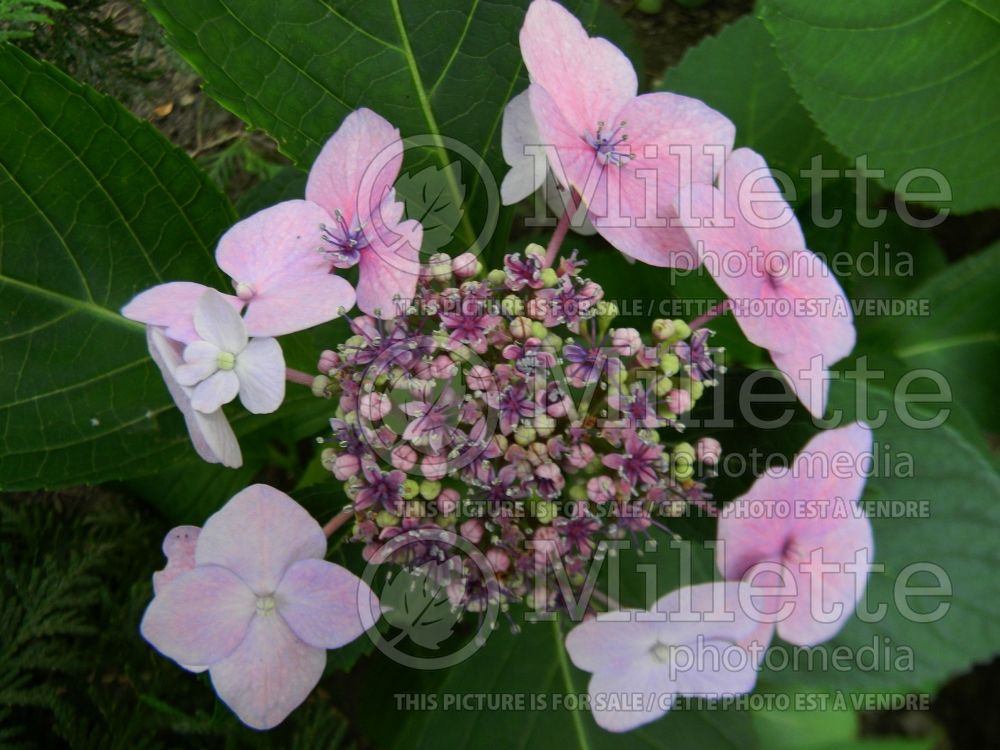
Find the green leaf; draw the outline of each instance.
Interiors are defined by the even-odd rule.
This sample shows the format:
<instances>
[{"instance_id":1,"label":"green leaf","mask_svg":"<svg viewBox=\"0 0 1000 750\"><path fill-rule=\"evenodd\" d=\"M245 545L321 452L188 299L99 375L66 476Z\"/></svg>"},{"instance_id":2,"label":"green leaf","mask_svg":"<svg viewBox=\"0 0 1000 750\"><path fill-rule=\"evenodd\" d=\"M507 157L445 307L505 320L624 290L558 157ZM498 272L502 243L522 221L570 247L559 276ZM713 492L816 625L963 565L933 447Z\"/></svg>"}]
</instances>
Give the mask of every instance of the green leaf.
<instances>
[{"instance_id":1,"label":"green leaf","mask_svg":"<svg viewBox=\"0 0 1000 750\"><path fill-rule=\"evenodd\" d=\"M304 198L307 177L306 173L294 167L289 166L281 169L274 177L258 183L240 198L237 202L236 209L242 219L265 208L286 200Z\"/></svg>"},{"instance_id":2,"label":"green leaf","mask_svg":"<svg viewBox=\"0 0 1000 750\"><path fill-rule=\"evenodd\" d=\"M232 3L225 0L150 0L149 8L168 33L169 41L205 79L207 93L252 126L269 132L285 155L307 170L323 144L349 112L361 106L370 107L401 129L403 137L422 141L407 152L406 168L417 172L431 164L444 171L449 202L462 210L455 235L465 250L487 224L485 179L499 185L504 169L499 147L500 120L508 99L527 85L518 45L518 33L529 0L424 0L415 3L398 0L300 0L294 3ZM450 138L479 155L492 175L486 179L466 174L466 191L449 167L460 154L454 151ZM586 24L621 30L620 19L598 14L599 0L578 0L570 5Z\"/></svg>"},{"instance_id":3,"label":"green leaf","mask_svg":"<svg viewBox=\"0 0 1000 750\"><path fill-rule=\"evenodd\" d=\"M775 40L775 46L804 104L831 142L849 156L868 154L870 168L886 170L882 184L895 191L899 178L910 169L936 169L951 184L954 211L969 212L1000 204L1000 163L995 150L995 133L1000 119L1000 47L996 44L1000 28L1000 7L995 0L912 0L904 4L846 0L832 4L794 0L762 0L759 14ZM933 190L925 177L913 183L912 190Z\"/></svg>"},{"instance_id":4,"label":"green leaf","mask_svg":"<svg viewBox=\"0 0 1000 750\"><path fill-rule=\"evenodd\" d=\"M875 562L884 564L885 570L871 574L865 596L870 611L886 605L886 615L871 624L854 617L833 640L810 651L775 644L772 648L784 649L788 659L798 658L799 668L764 672L762 682L769 687L848 690L857 692L925 689L992 656L1000 639L1000 587L994 572L1000 562L995 540L1000 530L1000 476L988 460L947 421L932 429L907 426L907 419L929 420L938 408L903 403L880 389L869 387L867 415L886 414L885 424L875 426L875 470L868 480L862 500L868 506L874 529ZM935 566L950 580L952 595L929 594L907 600L908 608L924 616L943 604L948 609L935 621L919 622L899 604L900 585L933 587L937 581L927 572L899 575L915 564ZM843 409L846 421L855 418L854 384L835 383L831 395L832 407ZM838 647L847 647L849 669L832 669L830 657ZM858 657L867 668L856 667Z\"/></svg>"},{"instance_id":5,"label":"green leaf","mask_svg":"<svg viewBox=\"0 0 1000 750\"><path fill-rule=\"evenodd\" d=\"M233 218L232 208L190 161L147 124L134 119L120 105L9 46L0 47L0 271L0 487L10 489L77 484L130 476L189 453L186 429L147 353L142 326L122 318L117 312L136 292L165 280L188 279L220 285L223 279L214 264L210 248Z\"/></svg>"},{"instance_id":6,"label":"green leaf","mask_svg":"<svg viewBox=\"0 0 1000 750\"><path fill-rule=\"evenodd\" d=\"M825 169L838 166L844 160L826 140L798 99L771 43L770 35L759 20L751 16L746 16L721 30L717 37L708 37L687 52L676 66L667 70L658 89L698 98L729 117L736 126L736 147L746 146L762 154L773 168L783 171L795 180L796 199L807 199L811 190L809 181L799 176L800 170L808 168L813 155L822 154Z\"/></svg>"},{"instance_id":7,"label":"green leaf","mask_svg":"<svg viewBox=\"0 0 1000 750\"><path fill-rule=\"evenodd\" d=\"M995 435L1000 433L1000 405L995 392L997 369L1000 364L1000 335L995 312L985 301L993 298L1000 287L1000 242L951 266L911 292L908 298L916 305L925 305L928 314L915 317L903 317L885 321L878 331L884 341L891 342L892 352L911 369L926 368L941 374L948 381L954 398L968 409L982 429Z\"/></svg>"}]
</instances>

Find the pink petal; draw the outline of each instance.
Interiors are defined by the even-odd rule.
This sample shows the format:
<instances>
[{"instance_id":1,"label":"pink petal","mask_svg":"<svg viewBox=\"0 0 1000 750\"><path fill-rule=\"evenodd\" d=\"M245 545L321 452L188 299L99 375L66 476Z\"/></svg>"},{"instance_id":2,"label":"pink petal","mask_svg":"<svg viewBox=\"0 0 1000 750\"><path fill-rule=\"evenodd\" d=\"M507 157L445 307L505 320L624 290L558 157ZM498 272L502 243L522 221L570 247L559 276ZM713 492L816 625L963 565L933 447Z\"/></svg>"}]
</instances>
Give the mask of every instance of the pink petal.
<instances>
[{"instance_id":1,"label":"pink petal","mask_svg":"<svg viewBox=\"0 0 1000 750\"><path fill-rule=\"evenodd\" d=\"M797 371L815 355L821 355L826 367L848 355L856 342L851 308L834 274L821 259L806 248L800 227L761 156L747 149L737 149L726 162L721 192L698 186L682 193L679 200L694 218L710 217L709 225L688 227L688 234L701 251L710 274L734 303L732 313L750 341L775 353L789 354L778 366L788 376L798 394L809 394ZM826 399L811 395L802 400L815 414L822 414ZM775 226L763 224L781 221Z\"/></svg>"},{"instance_id":2,"label":"pink petal","mask_svg":"<svg viewBox=\"0 0 1000 750\"><path fill-rule=\"evenodd\" d=\"M614 45L602 38L590 38L578 20L562 6L548 0L535 0L529 7L520 35L520 47L531 81L548 91L579 139L587 132L595 132L599 121L611 123L627 101L635 96L637 89L636 74L628 58Z\"/></svg>"},{"instance_id":3,"label":"pink petal","mask_svg":"<svg viewBox=\"0 0 1000 750\"><path fill-rule=\"evenodd\" d=\"M546 161L559 187L573 187L580 195L583 202L589 204L598 186L603 171L602 166L595 158L593 149L583 139L581 135L568 121L556 102L547 90L533 83L527 91L541 142L545 147Z\"/></svg>"},{"instance_id":4,"label":"pink petal","mask_svg":"<svg viewBox=\"0 0 1000 750\"><path fill-rule=\"evenodd\" d=\"M279 724L306 699L321 677L326 663L326 654L324 650L312 647L299 640L276 611L253 617L243 643L226 658L210 666L210 673L213 685L219 697L230 707L243 723L258 730L269 729Z\"/></svg>"},{"instance_id":5,"label":"pink petal","mask_svg":"<svg viewBox=\"0 0 1000 750\"><path fill-rule=\"evenodd\" d=\"M242 466L242 458L238 442L222 410L206 415L193 409L190 399L190 390L177 383L175 373L181 362L180 345L166 336L161 329L149 325L147 329L147 344L152 358L160 370L172 398L184 417L189 434L196 451L203 460L210 463L219 463L232 469Z\"/></svg>"},{"instance_id":6,"label":"pink petal","mask_svg":"<svg viewBox=\"0 0 1000 750\"><path fill-rule=\"evenodd\" d=\"M697 668L677 670L676 689L679 695L717 699L751 692L756 682L760 660L762 652L757 652L756 658L749 652L739 649L739 645L727 640L706 639L690 646L692 659Z\"/></svg>"},{"instance_id":7,"label":"pink petal","mask_svg":"<svg viewBox=\"0 0 1000 750\"><path fill-rule=\"evenodd\" d=\"M321 559L326 553L326 538L317 522L292 498L267 485L255 484L241 491L208 519L203 528L196 549L196 560L199 565L212 564L222 565L234 571L259 595L273 594L286 570L296 561L312 558Z\"/></svg>"},{"instance_id":8,"label":"pink petal","mask_svg":"<svg viewBox=\"0 0 1000 750\"><path fill-rule=\"evenodd\" d=\"M672 196L667 187L662 187L653 192L653 188L632 170L608 166L590 204L590 218L598 233L621 252L639 261L659 267L696 268L700 259L683 228L669 226L669 219L673 213L672 204L654 203L657 195L666 199Z\"/></svg>"},{"instance_id":9,"label":"pink petal","mask_svg":"<svg viewBox=\"0 0 1000 750\"><path fill-rule=\"evenodd\" d=\"M322 273L329 269L329 263L325 261L320 250L323 244L321 226L330 221L330 216L322 207L305 200L289 200L264 209L238 222L222 236L216 250L216 259L221 269L231 276L236 285L243 284L262 289L268 286L272 280L286 275L313 272Z\"/></svg>"},{"instance_id":10,"label":"pink petal","mask_svg":"<svg viewBox=\"0 0 1000 750\"><path fill-rule=\"evenodd\" d=\"M191 391L191 404L196 411L206 414L217 412L221 406L230 402L235 398L239 390L239 378L233 370L218 370L208 378L200 382Z\"/></svg>"},{"instance_id":11,"label":"pink petal","mask_svg":"<svg viewBox=\"0 0 1000 750\"><path fill-rule=\"evenodd\" d=\"M627 133L635 157L621 169L633 172L642 170L656 175L657 186L666 193L659 198L662 205L669 205L676 199L676 188L693 182L711 184L722 167L722 159L731 152L735 136L735 127L729 119L699 100L666 92L658 92L641 95L629 101L615 118L614 122L626 122L623 131ZM675 152L685 151L684 157ZM713 153L707 147L715 147Z\"/></svg>"},{"instance_id":12,"label":"pink petal","mask_svg":"<svg viewBox=\"0 0 1000 750\"><path fill-rule=\"evenodd\" d=\"M596 723L605 730L618 733L626 732L665 716L676 697L676 683L671 679L668 667L648 657L636 662L627 670L620 671L612 670L595 672L589 681L588 690L592 706L591 710ZM608 704L609 700L618 701L619 705Z\"/></svg>"},{"instance_id":13,"label":"pink petal","mask_svg":"<svg viewBox=\"0 0 1000 750\"><path fill-rule=\"evenodd\" d=\"M319 273L307 273L296 276L289 274L272 280L266 289L254 296L244 318L247 331L253 336L278 336L306 329L337 318L344 311L350 310L355 305L355 290L345 279L327 272Z\"/></svg>"},{"instance_id":14,"label":"pink petal","mask_svg":"<svg viewBox=\"0 0 1000 750\"><path fill-rule=\"evenodd\" d=\"M242 404L249 412L257 414L271 413L277 409L283 401L285 393L285 364L280 344L273 338L255 338L250 341L246 347L237 357L234 370L239 382L239 393Z\"/></svg>"},{"instance_id":15,"label":"pink petal","mask_svg":"<svg viewBox=\"0 0 1000 750\"><path fill-rule=\"evenodd\" d=\"M816 353L811 346L804 345L797 350L790 352L772 352L771 356L776 367L781 373L796 397L814 417L822 418L825 413L829 388L829 380L827 376L827 365L822 354ZM818 371L814 369L813 358L817 358Z\"/></svg>"},{"instance_id":16,"label":"pink petal","mask_svg":"<svg viewBox=\"0 0 1000 750\"><path fill-rule=\"evenodd\" d=\"M793 520L789 514L776 512L780 501L791 501L795 488L787 468L770 470L756 480L748 492L725 506L719 517L717 536L720 543L716 553L717 568L729 580L740 580L748 569L758 562L780 560L793 528Z\"/></svg>"},{"instance_id":17,"label":"pink petal","mask_svg":"<svg viewBox=\"0 0 1000 750\"><path fill-rule=\"evenodd\" d=\"M225 300L222 294L213 290L208 290L202 294L195 307L194 316L195 329L201 338L216 345L223 351L235 354L243 350L247 342L247 333L241 317Z\"/></svg>"},{"instance_id":18,"label":"pink petal","mask_svg":"<svg viewBox=\"0 0 1000 750\"><path fill-rule=\"evenodd\" d=\"M777 632L785 640L796 645L813 646L826 641L833 637L853 615L857 603L863 595L869 570L858 571L857 574L844 572L844 566L855 563L857 552L864 549L868 560L872 559L874 549L872 529L869 519L863 513L845 518L830 519L821 536L803 536L795 548L799 555L794 559L786 558L786 565L793 570L797 587L797 595L794 600L795 606L788 618L777 622ZM821 562L836 564L841 570L822 574L820 579L814 583L821 595L818 600L813 598L813 571L801 567L813 550L821 550Z\"/></svg>"},{"instance_id":19,"label":"pink petal","mask_svg":"<svg viewBox=\"0 0 1000 750\"><path fill-rule=\"evenodd\" d=\"M531 111L529 93L525 91L510 100L504 111L501 135L501 143L504 160L511 168L504 177L501 187L501 197L504 205L510 205L523 199L535 192L544 182L547 170L544 156L537 148L526 152L526 146L537 146L541 144L537 126Z\"/></svg>"},{"instance_id":20,"label":"pink petal","mask_svg":"<svg viewBox=\"0 0 1000 750\"><path fill-rule=\"evenodd\" d=\"M872 448L872 436L869 427L857 423L817 434L797 456L791 468L771 471L757 480L748 493L727 506L719 519L718 536L721 543L716 562L727 578L740 579L750 570L755 586L780 586L777 572L758 574L751 570L756 563L778 563L788 570L787 582L795 587L795 595L776 593L757 604L763 612L776 612L791 599L792 614L777 624L778 633L789 642L810 646L832 637L849 618L864 589L866 571L855 574L844 569L864 549L870 561L873 547L871 524L858 505ZM839 564L839 571L823 574L821 601L812 602L811 573L802 571L802 565L814 550L822 550L822 561ZM840 604L840 615L828 623L812 611L823 605L823 612L830 612L833 604Z\"/></svg>"},{"instance_id":21,"label":"pink petal","mask_svg":"<svg viewBox=\"0 0 1000 750\"><path fill-rule=\"evenodd\" d=\"M757 623L741 605L739 596L740 584L733 581L719 581L683 587L667 594L657 601L652 610L666 615L666 621L658 625L657 639L662 643L679 645L696 643L700 639L720 640L735 644L744 639L756 630Z\"/></svg>"},{"instance_id":22,"label":"pink petal","mask_svg":"<svg viewBox=\"0 0 1000 750\"><path fill-rule=\"evenodd\" d=\"M249 300L245 324L251 336L277 336L309 328L337 317L340 306L348 310L353 304L353 291L347 282L329 274L331 265L324 255L323 226L333 222L331 215L317 204L302 200L290 200L265 209L234 225L221 239L216 252L219 266L230 275L241 294Z\"/></svg>"},{"instance_id":23,"label":"pink petal","mask_svg":"<svg viewBox=\"0 0 1000 750\"><path fill-rule=\"evenodd\" d=\"M596 618L585 621L574 627L566 636L565 645L567 652L575 666L589 672L619 672L629 669L632 663L646 658L656 641L659 630L658 623L636 620L637 611L625 613L628 619L622 620L623 614L617 612L613 615L599 614Z\"/></svg>"},{"instance_id":24,"label":"pink petal","mask_svg":"<svg viewBox=\"0 0 1000 750\"><path fill-rule=\"evenodd\" d=\"M247 627L256 610L254 594L241 579L231 571L219 566L210 565L197 567L180 576L155 597L146 610L140 627L143 637L164 655L182 664L210 665L226 657L239 646L247 632Z\"/></svg>"},{"instance_id":25,"label":"pink petal","mask_svg":"<svg viewBox=\"0 0 1000 750\"><path fill-rule=\"evenodd\" d=\"M149 325L161 326L169 338L186 343L196 340L200 338L194 330L193 312L199 299L210 288L193 282L170 282L150 288L134 297L121 311L124 317ZM242 310L243 302L236 297L229 295L222 295L236 311Z\"/></svg>"},{"instance_id":26,"label":"pink petal","mask_svg":"<svg viewBox=\"0 0 1000 750\"><path fill-rule=\"evenodd\" d=\"M173 528L166 536L162 548L167 559L167 563L164 569L153 573L153 583L154 593L158 593L165 586L182 574L192 569L195 565L194 556L195 545L200 531L199 527L186 525Z\"/></svg>"},{"instance_id":27,"label":"pink petal","mask_svg":"<svg viewBox=\"0 0 1000 750\"><path fill-rule=\"evenodd\" d=\"M398 316L414 297L419 273L419 249L422 239L422 226L416 220L410 220L381 228L377 234L372 232L365 233L371 244L361 252L357 300L358 307L367 314L382 318L392 318Z\"/></svg>"},{"instance_id":28,"label":"pink petal","mask_svg":"<svg viewBox=\"0 0 1000 750\"><path fill-rule=\"evenodd\" d=\"M371 589L359 578L342 567L323 560L310 559L297 561L288 569L277 590L278 610L294 633L303 641L314 647L328 649L339 648L354 640L372 626L380 616L379 603Z\"/></svg>"},{"instance_id":29,"label":"pink petal","mask_svg":"<svg viewBox=\"0 0 1000 750\"><path fill-rule=\"evenodd\" d=\"M339 128L325 144L310 171L306 189L306 198L324 208L333 217L338 210L349 225L357 218L360 225L365 225L389 193L400 171L403 151L399 131L383 118L369 109L361 108L348 115Z\"/></svg>"}]
</instances>

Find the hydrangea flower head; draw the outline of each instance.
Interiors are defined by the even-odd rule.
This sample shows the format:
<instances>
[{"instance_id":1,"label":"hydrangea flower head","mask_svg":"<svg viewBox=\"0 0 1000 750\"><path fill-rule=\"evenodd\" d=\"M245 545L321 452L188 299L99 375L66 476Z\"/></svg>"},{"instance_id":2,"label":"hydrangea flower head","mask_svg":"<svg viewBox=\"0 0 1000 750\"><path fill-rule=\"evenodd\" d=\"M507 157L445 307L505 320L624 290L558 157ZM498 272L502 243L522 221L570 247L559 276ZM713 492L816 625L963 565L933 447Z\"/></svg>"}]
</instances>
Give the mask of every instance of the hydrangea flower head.
<instances>
[{"instance_id":1,"label":"hydrangea flower head","mask_svg":"<svg viewBox=\"0 0 1000 750\"><path fill-rule=\"evenodd\" d=\"M218 696L248 725L259 730L276 726L307 697L322 675L328 649L344 646L372 626L379 616L379 605L369 587L347 570L322 559L326 552L326 537L318 524L305 510L286 495L265 485L253 485L237 494L204 524L195 542L193 566L159 587L143 618L140 632L160 652L187 668L207 667ZM172 547L178 529L167 535Z\"/></svg>"},{"instance_id":2,"label":"hydrangea flower head","mask_svg":"<svg viewBox=\"0 0 1000 750\"><path fill-rule=\"evenodd\" d=\"M177 372L183 365L183 346L177 341L167 336L162 329L156 326L147 326L147 344L152 359L159 369L170 394L183 416L195 450L202 459L210 463L219 463L232 469L242 466L242 456L237 439L222 410L217 409L209 413L196 410L192 405L193 389L182 385L177 378Z\"/></svg>"},{"instance_id":3,"label":"hydrangea flower head","mask_svg":"<svg viewBox=\"0 0 1000 750\"><path fill-rule=\"evenodd\" d=\"M665 92L637 95L637 76L627 57L606 39L589 37L582 25L568 10L552 0L534 0L529 8L520 35L521 50L531 82L528 93L538 143L546 147L548 165L560 186L570 188L579 196L598 232L622 253L655 266L695 267L699 261L682 229L669 226L668 218L676 216L673 205L680 186L692 181L712 184L719 167L705 147L715 145L722 154L731 150L736 130L729 120L700 101ZM521 190L508 189L506 198L523 197L536 187L537 178L520 179ZM670 147L691 148L690 174ZM508 111L513 123L530 121L518 110ZM511 141L529 142L534 135L512 136Z\"/></svg>"},{"instance_id":4,"label":"hydrangea flower head","mask_svg":"<svg viewBox=\"0 0 1000 750\"><path fill-rule=\"evenodd\" d=\"M720 582L703 584L677 590L663 597L647 612L617 612L607 615L600 614L574 628L566 637L565 646L575 666L592 674L588 687L594 718L598 725L610 731L625 732L655 720L667 713L676 697L688 695L704 697L737 695L751 691L756 681L758 660L745 648L758 623L739 606L739 584ZM642 696L630 710L616 710L606 699L612 695ZM732 649L737 659L728 653Z\"/></svg>"},{"instance_id":5,"label":"hydrangea flower head","mask_svg":"<svg viewBox=\"0 0 1000 750\"><path fill-rule=\"evenodd\" d=\"M352 322L357 334L320 362L328 396L335 400L334 435L324 453L323 462L342 482L355 510L355 539L364 542L369 557L407 528L434 530L461 535L479 547L487 560L501 561L497 582L487 582L470 562L450 584L452 604L478 612L492 599L506 605L531 595L540 581L548 591L557 591L550 556L535 554L542 542L568 571L582 571L602 540L642 532L656 524L664 503L672 512L689 497L707 497L701 478L675 467L674 448L655 428L679 428L662 387L641 392L641 413L616 411L615 404L632 404L637 372L650 370L641 355L674 357L678 368L662 378L677 388L697 387L691 402L713 381L708 377L693 386L683 336L644 345L639 330L624 327L609 335L600 285L584 276L585 264L577 258L554 269L544 268L536 248L506 255L503 267L477 278L441 271L422 275L409 313L389 321L361 318ZM430 543L396 562L414 568L433 561L439 550ZM451 267L433 259L430 266Z\"/></svg>"},{"instance_id":6,"label":"hydrangea flower head","mask_svg":"<svg viewBox=\"0 0 1000 750\"><path fill-rule=\"evenodd\" d=\"M355 306L355 291L346 280L332 273L329 261L324 256L322 227L329 217L321 207L308 201L290 200L262 210L237 223L223 235L217 246L216 259L219 267L231 277L238 298L246 303L245 325L251 336L276 336L297 332L334 319L342 312Z\"/></svg>"},{"instance_id":7,"label":"hydrangea flower head","mask_svg":"<svg viewBox=\"0 0 1000 750\"><path fill-rule=\"evenodd\" d=\"M201 339L188 343L183 352L184 363L176 369L175 376L180 384L191 388L191 403L195 409L204 413L212 413L239 395L244 407L253 414L274 412L285 398L285 365L280 346L274 338L249 338L242 318L215 290L208 290L199 298L194 311L195 330Z\"/></svg>"},{"instance_id":8,"label":"hydrangea flower head","mask_svg":"<svg viewBox=\"0 0 1000 750\"><path fill-rule=\"evenodd\" d=\"M364 313L390 319L398 314L401 300L407 302L412 298L419 274L418 252L422 241L422 227L416 220L403 220L404 205L396 200L392 186L399 174L403 158L403 148L398 129L370 110L362 108L351 113L326 143L310 170L306 191L306 199L322 207L327 215L323 224L324 254L335 268L358 266L357 304Z\"/></svg>"},{"instance_id":9,"label":"hydrangea flower head","mask_svg":"<svg viewBox=\"0 0 1000 750\"><path fill-rule=\"evenodd\" d=\"M758 479L747 493L726 506L720 516L718 532L720 543L717 559L719 569L728 579L750 579L757 587L773 589L759 610L775 615L777 632L786 642L809 647L830 639L843 627L863 594L873 549L873 535L870 521L858 504L867 477L861 467L872 450L872 432L865 424L855 423L844 427L823 431L811 439L789 468L772 469ZM865 560L857 567L859 553Z\"/></svg>"},{"instance_id":10,"label":"hydrangea flower head","mask_svg":"<svg viewBox=\"0 0 1000 750\"><path fill-rule=\"evenodd\" d=\"M784 199L762 156L744 147L733 152L725 165L723 185L718 189L705 185L691 185L680 201L690 200L694 225L687 232L698 247L708 271L730 299L732 314L750 341L769 350L776 365L800 400L816 417L824 415L829 381L810 376L812 359L819 358L822 371L852 352L856 338L851 308L834 274L821 259L807 248L798 220Z\"/></svg>"}]
</instances>

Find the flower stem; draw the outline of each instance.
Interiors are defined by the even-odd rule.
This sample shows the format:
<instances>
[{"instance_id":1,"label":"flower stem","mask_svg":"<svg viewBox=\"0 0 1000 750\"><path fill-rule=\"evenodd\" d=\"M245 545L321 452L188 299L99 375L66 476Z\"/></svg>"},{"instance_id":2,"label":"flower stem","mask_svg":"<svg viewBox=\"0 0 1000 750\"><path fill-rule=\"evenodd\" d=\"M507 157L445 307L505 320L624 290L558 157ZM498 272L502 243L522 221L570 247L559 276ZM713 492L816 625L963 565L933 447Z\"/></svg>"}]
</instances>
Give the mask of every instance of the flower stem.
<instances>
[{"instance_id":1,"label":"flower stem","mask_svg":"<svg viewBox=\"0 0 1000 750\"><path fill-rule=\"evenodd\" d=\"M577 210L578 204L574 197L571 195L567 202L564 214L560 217L559 221L547 247L544 263L545 268L551 267L555 260L557 254L565 238L574 214Z\"/></svg>"},{"instance_id":2,"label":"flower stem","mask_svg":"<svg viewBox=\"0 0 1000 750\"><path fill-rule=\"evenodd\" d=\"M300 384L311 388L315 379L314 376L308 374L291 368L286 368L286 379L291 382Z\"/></svg>"},{"instance_id":3,"label":"flower stem","mask_svg":"<svg viewBox=\"0 0 1000 750\"><path fill-rule=\"evenodd\" d=\"M622 608L619 602L608 596L599 590L595 588L591 593L592 596L602 602L609 611L614 610L621 610Z\"/></svg>"},{"instance_id":4,"label":"flower stem","mask_svg":"<svg viewBox=\"0 0 1000 750\"><path fill-rule=\"evenodd\" d=\"M711 308L704 314L698 317L688 325L693 330L700 328L712 320L730 310L732 306L731 300L727 299Z\"/></svg>"},{"instance_id":5,"label":"flower stem","mask_svg":"<svg viewBox=\"0 0 1000 750\"><path fill-rule=\"evenodd\" d=\"M323 532L328 538L339 528L354 516L354 512L352 508L346 508L330 520L323 528Z\"/></svg>"}]
</instances>

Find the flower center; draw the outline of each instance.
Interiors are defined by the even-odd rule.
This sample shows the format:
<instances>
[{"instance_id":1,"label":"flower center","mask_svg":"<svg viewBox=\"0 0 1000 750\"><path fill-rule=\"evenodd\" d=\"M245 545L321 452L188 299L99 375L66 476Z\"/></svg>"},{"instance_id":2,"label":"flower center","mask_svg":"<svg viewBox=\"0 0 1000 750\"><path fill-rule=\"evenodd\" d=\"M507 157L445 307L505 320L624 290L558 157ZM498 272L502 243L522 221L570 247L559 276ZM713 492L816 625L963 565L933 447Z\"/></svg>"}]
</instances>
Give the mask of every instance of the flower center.
<instances>
[{"instance_id":1,"label":"flower center","mask_svg":"<svg viewBox=\"0 0 1000 750\"><path fill-rule=\"evenodd\" d=\"M668 664L672 658L675 647L670 645L658 642L651 647L650 651L655 661L661 664Z\"/></svg>"},{"instance_id":2,"label":"flower center","mask_svg":"<svg viewBox=\"0 0 1000 750\"><path fill-rule=\"evenodd\" d=\"M274 612L276 608L276 603L273 595L256 596L256 613L259 615L268 615Z\"/></svg>"},{"instance_id":3,"label":"flower center","mask_svg":"<svg viewBox=\"0 0 1000 750\"><path fill-rule=\"evenodd\" d=\"M323 239L331 246L325 251L335 267L342 268L348 268L354 265L359 261L361 251L370 244L363 228L359 226L350 226L338 209L335 213L336 223L334 227L322 225Z\"/></svg>"},{"instance_id":4,"label":"flower center","mask_svg":"<svg viewBox=\"0 0 1000 750\"><path fill-rule=\"evenodd\" d=\"M236 359L234 354L224 351L223 351L218 354L217 361L217 367L221 370L231 370L234 368Z\"/></svg>"},{"instance_id":5,"label":"flower center","mask_svg":"<svg viewBox=\"0 0 1000 750\"><path fill-rule=\"evenodd\" d=\"M245 301L251 299L254 294L254 290L252 286L244 282L239 282L235 284L236 294L238 298Z\"/></svg>"},{"instance_id":6,"label":"flower center","mask_svg":"<svg viewBox=\"0 0 1000 750\"><path fill-rule=\"evenodd\" d=\"M625 120L612 130L608 131L604 122L602 121L597 123L597 128L595 134L585 133L584 139L595 151L599 159L606 163L611 163L620 167L624 162L633 159L635 155L630 152L627 146L623 146L627 141L628 135L622 132L626 125Z\"/></svg>"}]
</instances>

